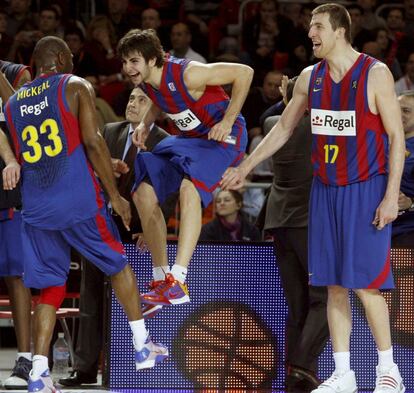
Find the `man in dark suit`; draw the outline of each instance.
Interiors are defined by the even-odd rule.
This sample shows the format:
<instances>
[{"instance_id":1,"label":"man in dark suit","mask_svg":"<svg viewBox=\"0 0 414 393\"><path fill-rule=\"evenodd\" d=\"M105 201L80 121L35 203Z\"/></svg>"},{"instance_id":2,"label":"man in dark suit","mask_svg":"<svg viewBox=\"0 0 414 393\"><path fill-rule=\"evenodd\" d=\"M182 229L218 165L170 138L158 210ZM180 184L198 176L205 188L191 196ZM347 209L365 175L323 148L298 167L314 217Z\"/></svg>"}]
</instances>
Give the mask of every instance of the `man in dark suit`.
<instances>
[{"instance_id":1,"label":"man in dark suit","mask_svg":"<svg viewBox=\"0 0 414 393\"><path fill-rule=\"evenodd\" d=\"M75 358L74 370L68 378L60 379L59 383L65 386L74 386L84 384L92 384L97 382L97 377L100 354L103 342L103 314L104 274L92 264L83 259L82 264L82 276L80 294L80 321ZM131 202L130 192L134 181L134 163L136 155L140 153L132 142L132 135L142 118L150 101L143 91L138 87L133 89L130 95L125 114L126 121L106 124L103 130L103 135L111 154L113 167L115 174L118 179L118 188L121 196ZM141 230L141 226L136 209L131 209L132 216L130 225L131 231L126 230L119 216L113 215L123 242L133 242ZM154 124L146 142L147 149L151 150L160 141L169 134Z\"/></svg>"},{"instance_id":2,"label":"man in dark suit","mask_svg":"<svg viewBox=\"0 0 414 393\"><path fill-rule=\"evenodd\" d=\"M274 178L264 209L264 230L271 232L274 240L276 259L284 292L288 307L285 353L287 369L285 384L286 392L309 392L317 387L320 382L317 377L318 357L324 348L329 336L326 311L327 293L326 287L308 286L308 206L312 177L310 116L305 115L299 123L289 141L277 152L272 157ZM285 79L281 86L286 86L283 92L285 105L291 97L295 81ZM265 133L269 132L281 116L273 116L267 118L264 124Z\"/></svg>"}]
</instances>

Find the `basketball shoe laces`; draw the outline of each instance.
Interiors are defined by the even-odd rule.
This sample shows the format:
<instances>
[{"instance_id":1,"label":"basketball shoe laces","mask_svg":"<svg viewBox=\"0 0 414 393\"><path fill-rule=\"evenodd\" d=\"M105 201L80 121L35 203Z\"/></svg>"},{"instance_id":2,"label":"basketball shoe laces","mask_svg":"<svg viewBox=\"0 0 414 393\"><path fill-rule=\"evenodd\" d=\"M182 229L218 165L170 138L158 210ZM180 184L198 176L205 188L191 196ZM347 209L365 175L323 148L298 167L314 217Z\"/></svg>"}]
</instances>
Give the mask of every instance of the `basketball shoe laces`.
<instances>
[{"instance_id":1,"label":"basketball shoe laces","mask_svg":"<svg viewBox=\"0 0 414 393\"><path fill-rule=\"evenodd\" d=\"M336 381L342 377L342 375L333 373L335 374L332 374L330 378L329 378L320 385L321 386L326 386L331 387Z\"/></svg>"},{"instance_id":2,"label":"basketball shoe laces","mask_svg":"<svg viewBox=\"0 0 414 393\"><path fill-rule=\"evenodd\" d=\"M160 294L162 295L166 288L168 287L175 282L175 278L171 275L173 274L167 274L165 280L161 283L158 286L157 284L153 290L155 293Z\"/></svg>"}]
</instances>

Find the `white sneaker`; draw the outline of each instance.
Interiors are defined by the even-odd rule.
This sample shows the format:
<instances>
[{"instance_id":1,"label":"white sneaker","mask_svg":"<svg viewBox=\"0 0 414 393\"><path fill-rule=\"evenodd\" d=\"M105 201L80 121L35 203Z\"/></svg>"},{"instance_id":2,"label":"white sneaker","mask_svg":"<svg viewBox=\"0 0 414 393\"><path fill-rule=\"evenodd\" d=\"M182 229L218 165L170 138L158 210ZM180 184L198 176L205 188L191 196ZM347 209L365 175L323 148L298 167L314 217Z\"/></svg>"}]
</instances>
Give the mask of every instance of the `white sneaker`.
<instances>
[{"instance_id":1,"label":"white sneaker","mask_svg":"<svg viewBox=\"0 0 414 393\"><path fill-rule=\"evenodd\" d=\"M148 335L146 342L143 347L140 351L135 351L135 356L136 370L146 369L149 368L153 368L156 364L161 362L168 358L169 352L167 348L163 345L158 343L154 343Z\"/></svg>"},{"instance_id":2,"label":"white sneaker","mask_svg":"<svg viewBox=\"0 0 414 393\"><path fill-rule=\"evenodd\" d=\"M355 372L351 370L344 373L340 373L334 372L331 377L318 386L319 387L311 392L313 393L353 393L357 392L357 388L355 376Z\"/></svg>"},{"instance_id":3,"label":"white sneaker","mask_svg":"<svg viewBox=\"0 0 414 393\"><path fill-rule=\"evenodd\" d=\"M398 366L395 364L393 367L387 370L381 370L378 365L376 368L376 385L374 393L404 393L406 389L403 383L402 378L399 372Z\"/></svg>"}]
</instances>

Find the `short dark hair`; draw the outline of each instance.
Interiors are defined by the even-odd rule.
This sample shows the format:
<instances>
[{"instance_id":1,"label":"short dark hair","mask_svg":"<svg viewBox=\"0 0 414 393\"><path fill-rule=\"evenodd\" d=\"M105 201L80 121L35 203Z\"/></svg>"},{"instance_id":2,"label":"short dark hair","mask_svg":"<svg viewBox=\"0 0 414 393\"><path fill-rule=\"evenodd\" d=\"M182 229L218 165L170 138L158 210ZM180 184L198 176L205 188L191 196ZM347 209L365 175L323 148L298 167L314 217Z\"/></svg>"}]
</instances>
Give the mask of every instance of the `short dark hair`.
<instances>
[{"instance_id":1,"label":"short dark hair","mask_svg":"<svg viewBox=\"0 0 414 393\"><path fill-rule=\"evenodd\" d=\"M345 28L345 38L348 43L352 43L351 32L351 19L349 14L345 7L339 4L331 3L327 3L329 4L324 4L317 7L312 11L312 15L320 14L323 13L327 13L329 16L329 21L331 24L333 30L335 31L339 28Z\"/></svg>"},{"instance_id":2,"label":"short dark hair","mask_svg":"<svg viewBox=\"0 0 414 393\"><path fill-rule=\"evenodd\" d=\"M123 36L119 42L117 48L118 57L126 57L132 52L137 51L142 55L146 62L152 59L156 59L155 65L158 67L162 67L165 60L165 54L159 39L154 29L140 30L142 29L133 29Z\"/></svg>"}]
</instances>

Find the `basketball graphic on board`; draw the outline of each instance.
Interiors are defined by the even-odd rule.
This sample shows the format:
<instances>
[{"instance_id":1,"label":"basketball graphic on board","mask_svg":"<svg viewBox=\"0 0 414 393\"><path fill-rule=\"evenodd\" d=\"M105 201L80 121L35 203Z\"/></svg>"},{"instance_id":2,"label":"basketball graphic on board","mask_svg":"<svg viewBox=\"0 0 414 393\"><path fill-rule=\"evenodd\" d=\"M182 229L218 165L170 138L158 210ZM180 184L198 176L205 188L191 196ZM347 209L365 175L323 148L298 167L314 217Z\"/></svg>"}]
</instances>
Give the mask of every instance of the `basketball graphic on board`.
<instances>
[{"instance_id":1,"label":"basketball graphic on board","mask_svg":"<svg viewBox=\"0 0 414 393\"><path fill-rule=\"evenodd\" d=\"M275 375L277 360L277 354L276 341L273 337L271 332L257 313L251 308L243 303L226 301L213 301L202 306L192 313L183 323L173 341L172 351L178 368L186 377L194 383L194 388L201 389L258 389L271 388L271 381Z\"/></svg>"}]
</instances>

